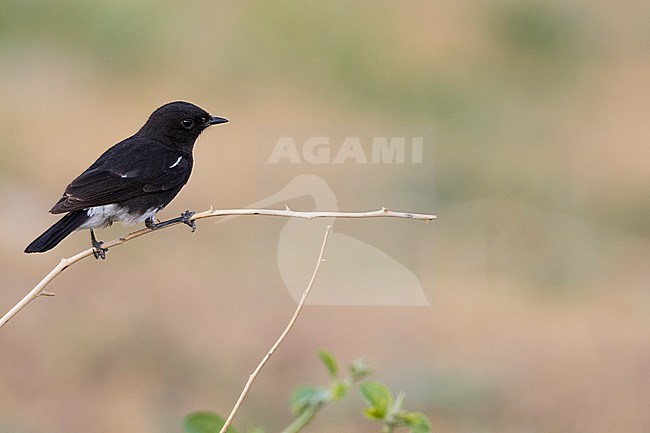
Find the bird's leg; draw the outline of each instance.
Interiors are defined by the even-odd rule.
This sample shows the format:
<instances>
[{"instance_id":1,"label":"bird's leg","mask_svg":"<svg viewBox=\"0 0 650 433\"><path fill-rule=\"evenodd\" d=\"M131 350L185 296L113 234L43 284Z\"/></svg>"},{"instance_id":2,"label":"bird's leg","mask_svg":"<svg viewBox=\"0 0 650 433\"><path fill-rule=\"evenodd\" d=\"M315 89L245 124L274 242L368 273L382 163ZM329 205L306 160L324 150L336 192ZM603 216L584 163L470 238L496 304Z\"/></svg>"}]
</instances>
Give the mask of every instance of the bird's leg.
<instances>
[{"instance_id":1,"label":"bird's leg","mask_svg":"<svg viewBox=\"0 0 650 433\"><path fill-rule=\"evenodd\" d=\"M193 233L196 229L195 221L190 218L196 213L188 210L183 212L180 217L173 218L169 220L156 223L152 217L145 220L145 224L147 228L153 230L165 227L174 224L179 223L183 223L187 225L191 228Z\"/></svg>"},{"instance_id":2,"label":"bird's leg","mask_svg":"<svg viewBox=\"0 0 650 433\"><path fill-rule=\"evenodd\" d=\"M105 260L108 249L102 247L103 243L102 241L97 241L94 232L92 228L90 228L91 242L92 245L94 249L94 250L93 254L96 259L102 258L100 259Z\"/></svg>"}]
</instances>

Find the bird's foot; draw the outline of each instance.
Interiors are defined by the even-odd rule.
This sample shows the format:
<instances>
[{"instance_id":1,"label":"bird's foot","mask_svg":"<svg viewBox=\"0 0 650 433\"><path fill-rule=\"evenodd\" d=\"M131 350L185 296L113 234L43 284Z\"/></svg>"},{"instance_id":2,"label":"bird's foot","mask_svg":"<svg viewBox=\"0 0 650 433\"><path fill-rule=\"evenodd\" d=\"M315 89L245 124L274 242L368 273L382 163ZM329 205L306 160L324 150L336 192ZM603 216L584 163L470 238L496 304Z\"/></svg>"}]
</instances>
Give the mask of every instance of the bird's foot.
<instances>
[{"instance_id":1,"label":"bird's foot","mask_svg":"<svg viewBox=\"0 0 650 433\"><path fill-rule=\"evenodd\" d=\"M91 242L92 246L94 249L93 254L96 259L100 259L105 260L106 258L106 253L108 249L103 247L103 241L98 241L95 236L94 232L91 228L90 230L91 236Z\"/></svg>"},{"instance_id":2,"label":"bird's foot","mask_svg":"<svg viewBox=\"0 0 650 433\"><path fill-rule=\"evenodd\" d=\"M191 219L192 217L195 213L195 211L186 210L186 211L182 213L180 218L182 222L190 227L192 232L195 232L196 229L196 225L195 220Z\"/></svg>"},{"instance_id":3,"label":"bird's foot","mask_svg":"<svg viewBox=\"0 0 650 433\"><path fill-rule=\"evenodd\" d=\"M156 223L152 216L149 218L145 219L145 226L150 229L153 230L160 228L160 224L163 224L161 223Z\"/></svg>"},{"instance_id":4,"label":"bird's foot","mask_svg":"<svg viewBox=\"0 0 650 433\"><path fill-rule=\"evenodd\" d=\"M188 211L183 212L180 217L174 218L169 220L156 223L153 218L148 218L145 222L146 227L152 230L154 230L178 223L183 223L187 225L191 228L193 233L196 229L195 221L191 218L196 212L187 210Z\"/></svg>"},{"instance_id":5,"label":"bird's foot","mask_svg":"<svg viewBox=\"0 0 650 433\"><path fill-rule=\"evenodd\" d=\"M106 252L109 250L100 246L104 244L101 241L96 244L98 245L94 245L94 250L93 254L96 259L100 259L105 260L106 258Z\"/></svg>"}]
</instances>

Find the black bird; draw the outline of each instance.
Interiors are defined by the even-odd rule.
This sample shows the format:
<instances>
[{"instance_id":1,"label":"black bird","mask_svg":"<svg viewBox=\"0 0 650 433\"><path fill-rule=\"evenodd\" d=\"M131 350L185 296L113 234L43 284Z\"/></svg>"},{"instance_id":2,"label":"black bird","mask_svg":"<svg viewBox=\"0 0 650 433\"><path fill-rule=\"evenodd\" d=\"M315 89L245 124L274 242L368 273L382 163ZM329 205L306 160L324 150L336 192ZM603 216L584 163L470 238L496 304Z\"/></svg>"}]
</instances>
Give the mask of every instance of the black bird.
<instances>
[{"instance_id":1,"label":"black bird","mask_svg":"<svg viewBox=\"0 0 650 433\"><path fill-rule=\"evenodd\" d=\"M144 221L148 228L155 229L177 222L183 222L195 229L194 221L189 220L195 212L185 211L180 217L160 223L155 223L154 216L173 199L189 179L193 164L193 148L196 140L203 130L212 125L228 122L226 118L214 117L199 107L187 102L178 101L166 104L155 110L141 129L134 135L116 144L99 157L91 166L69 184L61 198L49 212L56 214L67 214L25 248L25 253L44 252L50 250L75 230L90 228L92 246L96 249L96 257L105 258L105 251L95 237L93 229L106 227L117 221L130 225Z\"/></svg>"}]
</instances>

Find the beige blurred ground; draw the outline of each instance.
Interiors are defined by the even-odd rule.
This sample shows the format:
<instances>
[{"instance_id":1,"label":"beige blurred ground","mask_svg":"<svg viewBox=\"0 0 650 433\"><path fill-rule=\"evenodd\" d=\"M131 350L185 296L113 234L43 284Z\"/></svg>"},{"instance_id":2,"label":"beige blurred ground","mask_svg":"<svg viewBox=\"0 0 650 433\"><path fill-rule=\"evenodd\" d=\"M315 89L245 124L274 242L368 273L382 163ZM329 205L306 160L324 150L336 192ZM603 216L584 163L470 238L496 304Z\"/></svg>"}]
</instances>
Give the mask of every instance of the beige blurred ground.
<instances>
[{"instance_id":1,"label":"beige blurred ground","mask_svg":"<svg viewBox=\"0 0 650 433\"><path fill-rule=\"evenodd\" d=\"M242 207L257 200L258 176L256 131L264 127L430 125L436 130L435 172L420 184L403 184L404 197L416 197L413 210L437 212L439 221L414 227L422 254L417 271L432 307L307 307L293 332L256 383L236 422L241 431L258 424L276 432L291 421L286 402L293 386L326 380L313 352L324 347L346 363L364 355L376 369L375 378L407 393L407 407L426 411L438 432L650 432L650 234L649 225L650 7L643 1L499 2L254 2L225 3L3 1L0 7L0 307L5 312L60 260L87 246L87 234L76 234L48 254L26 256L22 248L55 219L46 212L72 178L110 145L135 131L155 106L184 98L232 121L205 133L197 144L195 170L189 184L164 213L169 217L187 208ZM87 260L62 274L50 287L58 296L36 301L0 331L0 433L60 432L180 432L182 416L199 408L227 413L249 373L286 323L295 305L285 289L259 271L261 263L276 253L278 234L285 220L240 219L217 225L202 223L194 236L181 226L110 252L107 262ZM326 410L308 431L378 431L359 416L360 399L355 397ZM377 242L399 243L388 222L376 231ZM105 241L126 232L119 226L101 232ZM401 185L399 178L367 180ZM435 197L433 202L418 203L417 197Z\"/></svg>"}]
</instances>

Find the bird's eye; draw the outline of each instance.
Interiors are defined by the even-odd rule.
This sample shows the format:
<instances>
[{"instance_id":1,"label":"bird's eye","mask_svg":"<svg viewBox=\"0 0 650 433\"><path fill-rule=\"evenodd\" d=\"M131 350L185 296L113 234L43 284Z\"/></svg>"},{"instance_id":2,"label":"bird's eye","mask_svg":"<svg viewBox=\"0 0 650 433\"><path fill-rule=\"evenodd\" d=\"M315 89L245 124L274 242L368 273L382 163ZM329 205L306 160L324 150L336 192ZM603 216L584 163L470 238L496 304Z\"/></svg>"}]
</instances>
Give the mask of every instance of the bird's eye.
<instances>
[{"instance_id":1,"label":"bird's eye","mask_svg":"<svg viewBox=\"0 0 650 433\"><path fill-rule=\"evenodd\" d=\"M192 119L186 118L187 119L182 119L180 123L184 128L189 130L190 129L194 126L194 122Z\"/></svg>"}]
</instances>

